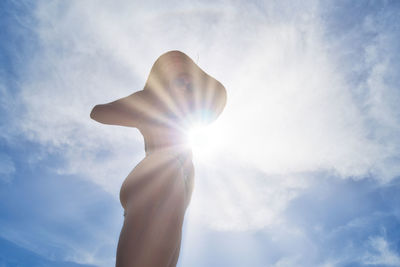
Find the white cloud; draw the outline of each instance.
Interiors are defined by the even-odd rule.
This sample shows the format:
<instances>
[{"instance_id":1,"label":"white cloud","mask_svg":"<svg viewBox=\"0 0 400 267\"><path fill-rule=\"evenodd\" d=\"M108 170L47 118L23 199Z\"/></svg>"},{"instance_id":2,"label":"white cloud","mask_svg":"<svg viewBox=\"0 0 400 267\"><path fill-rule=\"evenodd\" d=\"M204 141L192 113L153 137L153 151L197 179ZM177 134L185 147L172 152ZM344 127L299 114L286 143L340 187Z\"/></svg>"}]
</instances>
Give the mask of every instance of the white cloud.
<instances>
[{"instance_id":1,"label":"white cloud","mask_svg":"<svg viewBox=\"0 0 400 267\"><path fill-rule=\"evenodd\" d=\"M349 245L348 255L341 257L340 252L332 253L334 259L325 256L325 247L333 246L341 227L325 234L329 242L324 243L311 236L295 222L289 223L282 214L289 203L307 187L315 182L314 172L327 172L343 178L352 177L358 179L371 176L381 181L389 181L400 174L399 154L400 114L397 107L400 96L393 77L398 68L394 59L394 34L380 23L383 18L371 16L346 36L327 41L319 3L312 1L258 3L219 1L212 3L189 1L170 2L154 1L122 1L117 4L105 1L80 1L56 2L40 1L35 12L39 23L32 28L39 36L40 48L27 65L17 102L0 85L0 106L9 112L15 123L2 128L2 138L17 132L66 159L63 166L53 170L61 174L77 174L101 186L116 197L122 180L144 155L142 140L138 130L97 124L89 118L90 109L96 104L110 101L141 89L153 62L162 53L171 49L180 49L193 58L202 68L222 82L228 90L228 104L218 123L226 131L221 149L206 161L196 161L196 186L187 219L191 225L198 223L214 230L239 231L264 229L276 246L289 256L278 259L275 266L311 265L316 262L325 266L335 266L358 259L360 248ZM399 265L399 257L384 237L371 237L361 261L371 265ZM108 266L115 260L101 251L113 249L94 246L89 248L59 240L60 246L68 247L67 260ZM16 169L9 156L0 157L0 175L10 180ZM340 57L354 52L353 40L363 38L360 60L352 63L341 61ZM362 220L356 218L343 228L363 229ZM355 69L362 70L362 76L351 77ZM374 37L363 40L366 31ZM107 239L109 245L116 241Z\"/></svg>"},{"instance_id":2,"label":"white cloud","mask_svg":"<svg viewBox=\"0 0 400 267\"><path fill-rule=\"evenodd\" d=\"M382 266L382 265L389 266L400 266L400 257L395 251L391 250L387 241L384 237L380 236L370 237L369 242L368 242L373 251L369 251L365 253L362 260L363 264L369 265L373 265Z\"/></svg>"},{"instance_id":3,"label":"white cloud","mask_svg":"<svg viewBox=\"0 0 400 267\"><path fill-rule=\"evenodd\" d=\"M287 267L296 266L298 264L299 256L297 255L298 256L286 257L288 258L283 258L277 261L273 266L274 267ZM331 266L327 266L325 267L329 267Z\"/></svg>"},{"instance_id":4,"label":"white cloud","mask_svg":"<svg viewBox=\"0 0 400 267\"><path fill-rule=\"evenodd\" d=\"M387 98L380 99L378 112L365 113L358 101L353 98L352 90L324 39L323 24L319 15L319 4L312 1L303 6L297 5L289 6L278 1L259 6L245 2L235 4L224 2L215 3L185 2L178 5L166 4L156 1L137 3L126 1L117 5L91 1L71 1L64 3L41 1L35 11L39 22L35 30L38 34L41 48L28 65L29 75L22 83L21 103L26 109L22 119L16 122L27 137L46 146L49 150L61 152L66 160L65 166L57 172L79 174L98 184L116 196L122 180L144 154L141 136L136 130L97 124L89 119L89 111L95 104L108 102L142 88L152 63L162 53L171 49L179 49L187 53L203 68L222 82L228 90L228 104L218 123L226 129L225 155L215 153L214 166L198 163L198 193L197 211L209 214L208 224L219 229L251 229L264 227L277 219L286 205L309 181L301 174L324 170L331 171L341 177L363 178L372 174L379 179L389 180L400 173L396 163L391 161L398 153L398 142L392 140L382 144L382 138L394 133L397 117L389 119L390 123L377 125L383 134L371 135L371 113L383 119L393 111L392 106L386 106ZM378 59L371 63L374 69L367 83L371 90L384 83L380 78L389 67L379 67L386 62ZM207 182L214 191L207 191L201 189ZM251 166L261 171L256 174L247 171ZM241 164L247 168L229 168ZM208 194L206 201L199 198ZM219 207L214 210L202 207Z\"/></svg>"},{"instance_id":5,"label":"white cloud","mask_svg":"<svg viewBox=\"0 0 400 267\"><path fill-rule=\"evenodd\" d=\"M0 181L6 183L10 183L13 179L13 174L15 173L16 169L13 161L8 155L1 153L0 154Z\"/></svg>"},{"instance_id":6,"label":"white cloud","mask_svg":"<svg viewBox=\"0 0 400 267\"><path fill-rule=\"evenodd\" d=\"M187 217L188 220L210 226L213 229L227 231L242 231L262 229L267 226L272 227L278 225L282 222L281 214L290 200L297 196L299 192L307 186L310 182L306 174L295 174L287 176L268 176L264 173L244 166L241 162L231 160L220 157L217 162L217 167L203 162L197 162L195 184L195 189L190 206L190 211ZM219 165L228 167L222 169Z\"/></svg>"}]
</instances>

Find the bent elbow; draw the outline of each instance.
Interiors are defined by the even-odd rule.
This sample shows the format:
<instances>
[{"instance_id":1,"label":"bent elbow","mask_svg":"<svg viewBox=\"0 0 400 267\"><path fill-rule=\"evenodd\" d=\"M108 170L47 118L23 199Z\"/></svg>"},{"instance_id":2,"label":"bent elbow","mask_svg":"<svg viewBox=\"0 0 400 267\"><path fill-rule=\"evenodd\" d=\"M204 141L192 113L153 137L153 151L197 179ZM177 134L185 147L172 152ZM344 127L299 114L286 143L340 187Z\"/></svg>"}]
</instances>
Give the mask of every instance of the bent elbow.
<instances>
[{"instance_id":1,"label":"bent elbow","mask_svg":"<svg viewBox=\"0 0 400 267\"><path fill-rule=\"evenodd\" d=\"M97 111L96 113L97 109L98 111L98 105L94 106L96 107L92 107L94 108L92 109L90 114L90 118L97 121L96 116Z\"/></svg>"}]
</instances>

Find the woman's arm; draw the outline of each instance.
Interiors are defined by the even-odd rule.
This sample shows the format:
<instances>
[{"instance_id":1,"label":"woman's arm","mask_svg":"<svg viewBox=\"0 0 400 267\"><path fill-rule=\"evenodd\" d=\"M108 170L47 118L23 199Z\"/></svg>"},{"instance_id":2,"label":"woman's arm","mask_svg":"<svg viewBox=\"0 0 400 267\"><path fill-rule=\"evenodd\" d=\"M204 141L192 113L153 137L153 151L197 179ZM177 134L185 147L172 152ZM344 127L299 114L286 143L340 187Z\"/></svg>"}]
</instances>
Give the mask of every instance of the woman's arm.
<instances>
[{"instance_id":1,"label":"woman's arm","mask_svg":"<svg viewBox=\"0 0 400 267\"><path fill-rule=\"evenodd\" d=\"M96 105L92 110L90 116L93 119L101 123L107 124L124 126L133 127L138 127L147 111L149 108L148 104L142 94L133 94L131 95L112 102L105 104Z\"/></svg>"}]
</instances>

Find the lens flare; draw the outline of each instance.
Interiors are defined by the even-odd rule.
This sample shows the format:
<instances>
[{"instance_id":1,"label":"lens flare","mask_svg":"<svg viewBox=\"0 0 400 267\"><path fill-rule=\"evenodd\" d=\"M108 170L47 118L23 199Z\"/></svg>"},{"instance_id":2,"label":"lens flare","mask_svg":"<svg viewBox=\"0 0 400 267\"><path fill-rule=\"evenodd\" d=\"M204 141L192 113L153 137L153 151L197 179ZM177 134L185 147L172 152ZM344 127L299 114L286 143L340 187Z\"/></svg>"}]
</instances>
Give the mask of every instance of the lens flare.
<instances>
[{"instance_id":1,"label":"lens flare","mask_svg":"<svg viewBox=\"0 0 400 267\"><path fill-rule=\"evenodd\" d=\"M193 153L196 158L207 158L211 156L216 153L218 148L221 143L221 137L220 139L221 134L214 123L209 125L203 124L196 124L191 127L190 128L187 134L187 140L192 149Z\"/></svg>"}]
</instances>

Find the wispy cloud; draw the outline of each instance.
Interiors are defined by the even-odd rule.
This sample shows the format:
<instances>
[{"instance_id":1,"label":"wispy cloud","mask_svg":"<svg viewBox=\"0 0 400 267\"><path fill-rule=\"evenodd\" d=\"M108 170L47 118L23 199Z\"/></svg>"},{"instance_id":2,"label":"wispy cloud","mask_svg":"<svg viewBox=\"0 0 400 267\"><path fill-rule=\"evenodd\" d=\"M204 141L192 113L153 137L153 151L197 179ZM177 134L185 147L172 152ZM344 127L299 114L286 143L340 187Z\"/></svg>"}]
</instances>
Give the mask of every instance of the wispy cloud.
<instances>
[{"instance_id":1,"label":"wispy cloud","mask_svg":"<svg viewBox=\"0 0 400 267\"><path fill-rule=\"evenodd\" d=\"M8 155L0 153L0 181L2 182L9 183L12 181L13 177L13 175L15 172L16 171L14 163L10 157Z\"/></svg>"},{"instance_id":2,"label":"wispy cloud","mask_svg":"<svg viewBox=\"0 0 400 267\"><path fill-rule=\"evenodd\" d=\"M37 33L40 49L28 65L29 74L22 84L21 101L26 111L16 123L29 139L47 146L49 150L61 151L66 160L65 167L58 169L58 173L79 173L116 195L123 178L143 155L141 137L136 130L99 125L88 118L92 105L109 101L141 89L153 61L163 52L170 49L184 50L206 70L223 82L228 89L229 102L219 122L225 129L225 139L231 159L218 166L220 174L229 165L241 162L263 171L268 176L275 175L281 179L315 171L329 170L341 177L361 178L371 176L387 181L400 173L394 159L397 155L398 143L395 138L397 117L390 118L393 108L383 108L392 98L381 99L377 105L372 93L361 102L353 96L353 84L349 83L326 38L319 3L311 1L306 5L289 6L276 2L258 5L251 3L182 4L175 8L171 5L159 5L154 9L155 2L143 4L125 2L123 13L118 7L102 3L72 1L60 5L43 1L38 4L35 12L38 22L33 30ZM377 82L393 93L392 87L383 83L382 76L390 67L390 61L375 59L372 51L378 51L384 43L374 41L366 45L366 52L372 71L364 80L371 92L378 90ZM389 124L380 124L378 131L369 121L379 121L376 116L390 120ZM375 112L365 113L362 107L369 104ZM276 204L290 201L293 191ZM345 41L336 49L351 49ZM237 170L237 177L249 175L244 171ZM382 138L390 135L394 136L382 144ZM214 180L220 178L213 174L207 179ZM256 183L248 190L258 191ZM248 212L244 205L239 210Z\"/></svg>"},{"instance_id":3,"label":"wispy cloud","mask_svg":"<svg viewBox=\"0 0 400 267\"><path fill-rule=\"evenodd\" d=\"M372 250L373 251L366 252L363 258L363 264L369 265L386 266L400 266L400 257L395 251L391 250L387 241L384 237L380 236L376 236L369 239L369 244Z\"/></svg>"},{"instance_id":4,"label":"wispy cloud","mask_svg":"<svg viewBox=\"0 0 400 267\"><path fill-rule=\"evenodd\" d=\"M270 263L279 266L289 266L297 262L325 266L336 266L354 259L341 260L342 250L332 245L337 254L322 260L317 254L329 254L324 250L319 250L317 245L322 245L316 233L328 234L331 243L351 244L331 237L348 228L348 213L335 217L335 205L346 207L360 217L368 216L358 210L351 195L336 191L338 202L329 202L333 214L322 213L323 204L299 207L307 215L312 206L326 217L312 217L316 222L312 229L301 226L301 217L291 224L287 211L315 186L324 182L324 176L390 183L400 175L400 136L399 87L398 29L398 9L389 9L383 2L380 9L367 5L318 1L299 1L281 2L215 1L211 3L187 1L172 2L152 1L141 2L123 1L117 5L102 1L69 1L64 3L39 1L34 9L35 23L26 23L37 39L37 49L30 59L21 66L20 91L8 101L1 100L1 107L18 106L22 109L9 109L10 123L2 136L21 135L63 159L63 164L52 167L57 175L73 174L99 185L116 198L122 180L144 155L142 140L138 130L97 124L89 119L89 112L95 104L107 102L142 89L154 59L167 50L178 49L188 54L206 71L222 82L228 90L228 105L217 123L225 132L220 151L212 154L208 162L196 161L196 186L188 219L219 231L265 230L272 238L283 240L280 247L294 257L283 257ZM396 259L389 245L377 239L368 243L378 251L365 258L372 262L387 257ZM71 259L85 259L91 261L91 250L71 255ZM336 230L329 229L323 222L337 222ZM351 218L353 223L360 222L361 218ZM2 86L0 94L9 95ZM11 162L5 169L12 173ZM306 256L294 253L300 249ZM361 192L354 189L355 196ZM356 248L354 254L362 253Z\"/></svg>"}]
</instances>

